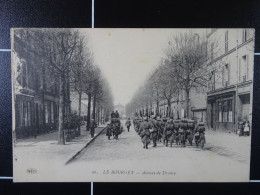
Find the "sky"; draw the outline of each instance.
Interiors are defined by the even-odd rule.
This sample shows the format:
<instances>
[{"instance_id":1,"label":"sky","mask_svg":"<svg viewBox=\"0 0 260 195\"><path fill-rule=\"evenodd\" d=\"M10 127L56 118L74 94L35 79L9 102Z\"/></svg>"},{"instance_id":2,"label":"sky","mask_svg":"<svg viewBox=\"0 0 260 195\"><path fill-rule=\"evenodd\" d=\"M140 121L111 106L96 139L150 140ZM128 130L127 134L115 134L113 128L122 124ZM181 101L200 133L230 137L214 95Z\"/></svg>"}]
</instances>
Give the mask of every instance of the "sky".
<instances>
[{"instance_id":1,"label":"sky","mask_svg":"<svg viewBox=\"0 0 260 195\"><path fill-rule=\"evenodd\" d=\"M136 91L144 82L147 77L159 64L164 55L163 50L167 47L168 43L169 37L183 30L179 29L84 29L83 32L88 36L89 46L93 52L95 62L100 68L103 74L108 81L113 93L115 105L120 104L125 105L129 102Z\"/></svg>"}]
</instances>

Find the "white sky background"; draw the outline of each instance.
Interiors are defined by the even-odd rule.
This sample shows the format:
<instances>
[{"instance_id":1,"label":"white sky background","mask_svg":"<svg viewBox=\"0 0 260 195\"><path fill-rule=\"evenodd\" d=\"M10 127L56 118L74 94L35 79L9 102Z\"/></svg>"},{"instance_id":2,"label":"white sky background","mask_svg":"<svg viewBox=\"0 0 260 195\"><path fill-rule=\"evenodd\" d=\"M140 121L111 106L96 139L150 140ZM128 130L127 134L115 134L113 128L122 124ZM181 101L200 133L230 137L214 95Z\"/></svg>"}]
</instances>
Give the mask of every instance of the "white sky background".
<instances>
[{"instance_id":1,"label":"white sky background","mask_svg":"<svg viewBox=\"0 0 260 195\"><path fill-rule=\"evenodd\" d=\"M167 47L168 43L169 37L177 32L184 31L184 29L117 29L81 29L82 33L87 33L89 38L89 45L94 54L95 62L100 68L108 81L113 93L115 105L120 104L124 105L129 102L137 89L142 85L149 74L153 71L156 66L158 66L161 59L164 55L163 50Z\"/></svg>"}]
</instances>

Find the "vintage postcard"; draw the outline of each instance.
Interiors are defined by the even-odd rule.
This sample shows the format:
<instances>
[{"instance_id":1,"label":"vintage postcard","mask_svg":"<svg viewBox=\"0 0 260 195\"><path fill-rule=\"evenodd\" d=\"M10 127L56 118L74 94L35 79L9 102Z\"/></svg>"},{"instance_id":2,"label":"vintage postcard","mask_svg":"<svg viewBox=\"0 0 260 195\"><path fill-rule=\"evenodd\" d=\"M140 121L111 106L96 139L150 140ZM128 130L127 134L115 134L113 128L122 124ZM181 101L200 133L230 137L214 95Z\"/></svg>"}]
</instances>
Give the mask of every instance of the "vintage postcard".
<instances>
[{"instance_id":1,"label":"vintage postcard","mask_svg":"<svg viewBox=\"0 0 260 195\"><path fill-rule=\"evenodd\" d=\"M255 29L102 29L77 29L15 28L11 30L12 58L13 138L13 166L14 182L184 182L249 182L251 135L252 137L252 111Z\"/></svg>"}]
</instances>

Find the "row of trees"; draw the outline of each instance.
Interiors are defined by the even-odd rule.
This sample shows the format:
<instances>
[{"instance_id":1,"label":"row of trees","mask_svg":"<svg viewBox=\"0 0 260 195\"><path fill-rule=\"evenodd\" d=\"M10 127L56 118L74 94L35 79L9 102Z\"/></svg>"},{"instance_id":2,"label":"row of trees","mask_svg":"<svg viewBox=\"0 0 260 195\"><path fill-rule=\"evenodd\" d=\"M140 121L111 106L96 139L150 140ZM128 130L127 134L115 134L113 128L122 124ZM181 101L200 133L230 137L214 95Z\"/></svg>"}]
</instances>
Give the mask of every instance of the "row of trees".
<instances>
[{"instance_id":1,"label":"row of trees","mask_svg":"<svg viewBox=\"0 0 260 195\"><path fill-rule=\"evenodd\" d=\"M207 63L210 60L207 49L207 44L217 48L216 42L209 43L205 35L199 35L190 31L169 37L168 47L164 50L164 54L159 65L146 80L143 86L140 87L126 107L127 114L130 115L141 108L145 108L146 115L150 114L147 110L151 110L153 104L156 104L156 108L154 114L158 116L159 115L159 105L162 100L167 102L167 107L171 109L167 109L167 116L171 116L172 112L171 105L173 101L177 103L177 118L180 118L179 109L180 95L184 90L186 104L185 109L186 117L190 118L190 94L192 89L199 88L207 88L207 82L211 80L212 75L211 73L215 66Z\"/></svg>"},{"instance_id":2,"label":"row of trees","mask_svg":"<svg viewBox=\"0 0 260 195\"><path fill-rule=\"evenodd\" d=\"M17 29L14 33L15 40L23 43L24 47L31 51L36 58L37 56L37 61L40 65L41 73L44 74L47 70L48 74L42 78L45 78L44 84L52 81L47 79L49 74L56 79L56 84L59 83L58 90L59 102L58 121L59 143L64 143L63 131L64 127L64 117L71 112L70 105L70 91L76 91L79 97L78 114L80 117L81 113L81 109L82 95L85 93L88 97L88 104L87 127L89 130L89 125L91 118L91 106L92 108L92 119L97 116L96 111L104 113L112 110L113 106L113 99L112 94L107 82L98 66L95 64L93 54L89 47L87 34L81 34L78 30L66 29ZM16 55L23 61L24 55L23 57L24 51L16 51Z\"/></svg>"}]
</instances>

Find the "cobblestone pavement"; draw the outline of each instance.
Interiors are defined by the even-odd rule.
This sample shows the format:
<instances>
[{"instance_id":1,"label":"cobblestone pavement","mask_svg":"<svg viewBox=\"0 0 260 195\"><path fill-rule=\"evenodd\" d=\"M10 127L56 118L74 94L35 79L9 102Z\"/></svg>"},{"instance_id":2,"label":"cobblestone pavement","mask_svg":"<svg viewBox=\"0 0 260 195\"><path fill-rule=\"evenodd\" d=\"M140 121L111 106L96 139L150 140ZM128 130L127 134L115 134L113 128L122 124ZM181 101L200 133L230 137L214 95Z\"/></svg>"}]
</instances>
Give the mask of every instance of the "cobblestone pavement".
<instances>
[{"instance_id":1,"label":"cobblestone pavement","mask_svg":"<svg viewBox=\"0 0 260 195\"><path fill-rule=\"evenodd\" d=\"M238 136L237 134L218 131L207 131L206 134L207 143L205 147L205 149L209 150L220 155L229 157L240 162L248 164L250 161L250 152L251 140L251 136Z\"/></svg>"},{"instance_id":2,"label":"cobblestone pavement","mask_svg":"<svg viewBox=\"0 0 260 195\"><path fill-rule=\"evenodd\" d=\"M68 170L72 171L79 174L83 169L88 175L89 179L94 179L98 178L104 181L106 178L104 174L104 170L133 170L136 174L142 176L143 171L152 172L158 170L162 172L174 173L174 176L161 177L157 175L157 181L170 179L170 181L249 181L249 165L250 137L240 137L234 134L229 134L218 132L206 132L206 144L204 150L194 146L189 146L182 148L173 143L173 147L165 147L162 143L158 143L158 147L153 148L151 143L148 150L144 149L140 138L131 126L130 132L124 131L120 136L118 140L108 140L104 132L93 142L72 162L68 166ZM148 175L143 177L128 177L128 181L153 181L154 176ZM120 175L115 178L109 178L110 181L123 181L124 177ZM97 174L92 178L91 171ZM73 179L74 174L70 175Z\"/></svg>"},{"instance_id":3,"label":"cobblestone pavement","mask_svg":"<svg viewBox=\"0 0 260 195\"><path fill-rule=\"evenodd\" d=\"M91 136L83 125L81 128L81 135L63 145L58 144L58 133L57 131L42 135L40 135L35 138L30 138L17 141L14 145L14 150L13 154L14 160L14 174L18 174L24 172L29 168L33 168L43 172L46 167L54 166L63 166L68 160L85 146L88 142L92 140ZM100 126L95 129L95 136L101 131L103 130L105 126Z\"/></svg>"}]
</instances>

